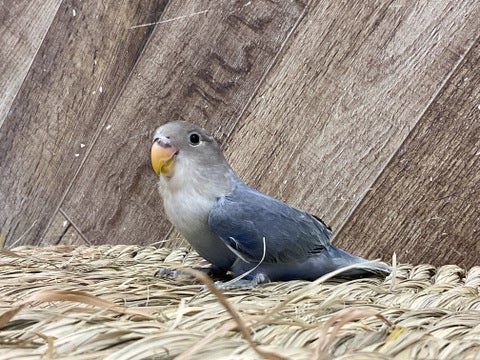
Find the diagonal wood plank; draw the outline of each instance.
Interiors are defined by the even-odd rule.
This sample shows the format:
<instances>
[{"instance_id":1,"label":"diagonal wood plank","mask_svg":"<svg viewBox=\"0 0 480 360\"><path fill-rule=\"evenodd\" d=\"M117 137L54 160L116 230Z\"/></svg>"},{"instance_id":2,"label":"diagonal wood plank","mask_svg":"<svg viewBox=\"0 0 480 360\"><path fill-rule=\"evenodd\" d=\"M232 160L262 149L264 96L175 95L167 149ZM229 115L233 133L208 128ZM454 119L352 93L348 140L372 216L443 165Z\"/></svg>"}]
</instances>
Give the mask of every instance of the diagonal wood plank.
<instances>
[{"instance_id":1,"label":"diagonal wood plank","mask_svg":"<svg viewBox=\"0 0 480 360\"><path fill-rule=\"evenodd\" d=\"M29 0L20 0L16 1L0 0L0 109L0 127L1 127L17 93L21 87L37 51L41 44L62 0L37 0L33 1Z\"/></svg>"},{"instance_id":2,"label":"diagonal wood plank","mask_svg":"<svg viewBox=\"0 0 480 360\"><path fill-rule=\"evenodd\" d=\"M469 268L478 264L480 248L480 75L478 70L480 62L480 43L478 40L461 66L406 140L337 236L339 245L349 246L366 255L375 257L396 252L400 262L422 263L429 262L437 266L452 263Z\"/></svg>"},{"instance_id":3,"label":"diagonal wood plank","mask_svg":"<svg viewBox=\"0 0 480 360\"><path fill-rule=\"evenodd\" d=\"M166 1L118 2L113 0L100 2L65 0L61 5L39 50L27 76L13 103L10 111L0 130L0 171L2 178L0 185L0 226L7 229L7 245L20 239L19 243L34 243L40 241L40 236L51 221L70 182L92 145L97 132L104 125L101 121L102 115L108 112L127 78L151 32L150 28L131 30L131 24L156 21L165 7Z\"/></svg>"},{"instance_id":4,"label":"diagonal wood plank","mask_svg":"<svg viewBox=\"0 0 480 360\"><path fill-rule=\"evenodd\" d=\"M43 237L42 241L39 245L43 246L60 245L89 245L82 237L80 233L76 230L74 226L64 215L62 211L58 211L51 222L47 233Z\"/></svg>"},{"instance_id":5,"label":"diagonal wood plank","mask_svg":"<svg viewBox=\"0 0 480 360\"><path fill-rule=\"evenodd\" d=\"M396 1L366 1L346 2L314 1L281 61L271 72L248 109L228 144L227 153L238 172L248 182L292 204L311 211L322 217L336 229L347 219L355 205L369 189L387 162L415 125L471 45L478 30L479 7L475 1Z\"/></svg>"},{"instance_id":6,"label":"diagonal wood plank","mask_svg":"<svg viewBox=\"0 0 480 360\"><path fill-rule=\"evenodd\" d=\"M106 121L112 127L103 131L93 151L72 187L62 207L63 211L73 220L87 238L94 243L153 243L163 238L170 230L170 225L162 216L162 204L155 185L156 180L149 163L149 151L152 130L171 118L184 118L206 125L221 138L232 130L234 120L243 109L303 11L303 4L299 2L244 1L214 3L206 0L191 1L172 1L156 28L151 40L113 111Z\"/></svg>"}]
</instances>

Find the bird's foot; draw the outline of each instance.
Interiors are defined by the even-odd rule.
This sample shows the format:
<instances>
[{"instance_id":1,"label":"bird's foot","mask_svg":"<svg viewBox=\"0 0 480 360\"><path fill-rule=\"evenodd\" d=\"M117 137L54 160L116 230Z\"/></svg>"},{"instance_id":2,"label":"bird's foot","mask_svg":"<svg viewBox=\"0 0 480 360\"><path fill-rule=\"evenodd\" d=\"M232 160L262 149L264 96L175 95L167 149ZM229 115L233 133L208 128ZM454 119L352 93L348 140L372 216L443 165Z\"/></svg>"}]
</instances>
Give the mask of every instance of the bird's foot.
<instances>
[{"instance_id":1,"label":"bird's foot","mask_svg":"<svg viewBox=\"0 0 480 360\"><path fill-rule=\"evenodd\" d=\"M216 281L215 283L216 287L222 290L225 290L239 288L250 288L254 287L259 284L263 284L271 282L268 276L262 273L258 273L251 279L240 279L236 280L234 279L230 281L225 282L221 281Z\"/></svg>"},{"instance_id":2,"label":"bird's foot","mask_svg":"<svg viewBox=\"0 0 480 360\"><path fill-rule=\"evenodd\" d=\"M159 267L155 273L154 276L166 279L176 279L181 276L188 276L188 274L184 271L176 269L173 269L165 267Z\"/></svg>"},{"instance_id":3,"label":"bird's foot","mask_svg":"<svg viewBox=\"0 0 480 360\"><path fill-rule=\"evenodd\" d=\"M157 277L174 280L180 277L193 277L188 271L186 271L179 269L174 269L166 267L159 267L153 276ZM226 272L217 268L213 266L208 267L192 267L193 270L199 271L214 279L223 278L225 277Z\"/></svg>"}]
</instances>

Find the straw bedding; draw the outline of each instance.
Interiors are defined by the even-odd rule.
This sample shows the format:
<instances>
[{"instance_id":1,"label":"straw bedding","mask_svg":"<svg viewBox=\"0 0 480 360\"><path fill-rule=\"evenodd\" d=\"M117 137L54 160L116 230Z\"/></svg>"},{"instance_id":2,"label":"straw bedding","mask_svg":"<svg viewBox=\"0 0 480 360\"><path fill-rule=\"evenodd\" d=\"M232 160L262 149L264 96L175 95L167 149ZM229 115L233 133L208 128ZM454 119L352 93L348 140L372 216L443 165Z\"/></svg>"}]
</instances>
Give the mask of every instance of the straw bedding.
<instances>
[{"instance_id":1,"label":"straw bedding","mask_svg":"<svg viewBox=\"0 0 480 360\"><path fill-rule=\"evenodd\" d=\"M347 280L321 279L315 282L295 281L262 285L254 288L237 288L218 291L194 277L186 276L173 280L153 277L158 266L198 265L200 258L184 249L171 250L164 248L107 245L92 247L21 247L0 252L0 359L30 359L47 358L70 359L251 359L261 358L324 359L480 359L480 266L466 271L454 265L441 267L400 265L394 267L394 277Z\"/></svg>"}]
</instances>

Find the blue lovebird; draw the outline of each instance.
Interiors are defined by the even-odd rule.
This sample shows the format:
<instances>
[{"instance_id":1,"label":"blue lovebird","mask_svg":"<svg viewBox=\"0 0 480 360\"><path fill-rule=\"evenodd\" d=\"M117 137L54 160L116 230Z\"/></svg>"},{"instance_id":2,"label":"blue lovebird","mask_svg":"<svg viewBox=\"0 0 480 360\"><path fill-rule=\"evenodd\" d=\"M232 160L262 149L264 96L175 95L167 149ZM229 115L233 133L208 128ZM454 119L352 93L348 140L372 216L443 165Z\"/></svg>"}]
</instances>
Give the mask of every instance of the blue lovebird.
<instances>
[{"instance_id":1,"label":"blue lovebird","mask_svg":"<svg viewBox=\"0 0 480 360\"><path fill-rule=\"evenodd\" d=\"M348 270L345 275L360 276L372 273L388 274L391 270L387 265L352 255L332 245L330 241L332 231L320 218L290 206L248 186L236 175L226 160L219 146L211 134L199 126L183 121L171 121L156 129L151 150L152 167L159 178L158 187L168 219L202 257L212 264L212 271L217 274L230 273L235 277L244 275L243 280L251 284L298 279L313 280L327 273L352 264L358 264L357 268Z\"/></svg>"}]
</instances>

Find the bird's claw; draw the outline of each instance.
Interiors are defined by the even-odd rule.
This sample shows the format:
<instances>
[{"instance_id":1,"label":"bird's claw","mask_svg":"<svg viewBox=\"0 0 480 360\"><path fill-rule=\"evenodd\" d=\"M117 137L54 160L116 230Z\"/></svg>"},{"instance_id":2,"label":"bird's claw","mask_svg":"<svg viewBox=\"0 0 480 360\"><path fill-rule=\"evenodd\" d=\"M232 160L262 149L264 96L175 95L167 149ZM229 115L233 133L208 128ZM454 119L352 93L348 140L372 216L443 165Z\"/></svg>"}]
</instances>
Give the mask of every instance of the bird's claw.
<instances>
[{"instance_id":1,"label":"bird's claw","mask_svg":"<svg viewBox=\"0 0 480 360\"><path fill-rule=\"evenodd\" d=\"M251 279L243 279L233 280L225 282L221 281L215 281L215 285L218 289L225 290L239 288L250 288L254 287L259 284L263 284L271 282L267 275L262 273L258 273Z\"/></svg>"},{"instance_id":2,"label":"bird's claw","mask_svg":"<svg viewBox=\"0 0 480 360\"><path fill-rule=\"evenodd\" d=\"M187 273L180 270L175 270L170 268L164 267L159 267L155 273L154 276L166 279L176 279L180 276L187 275Z\"/></svg>"},{"instance_id":3,"label":"bird's claw","mask_svg":"<svg viewBox=\"0 0 480 360\"><path fill-rule=\"evenodd\" d=\"M183 271L179 269L173 269L166 267L159 267L154 275L154 276L174 280L180 277L186 276L191 277L193 276L187 271ZM192 269L203 273L211 278L225 278L226 276L225 272L212 266L207 267L193 267Z\"/></svg>"}]
</instances>

